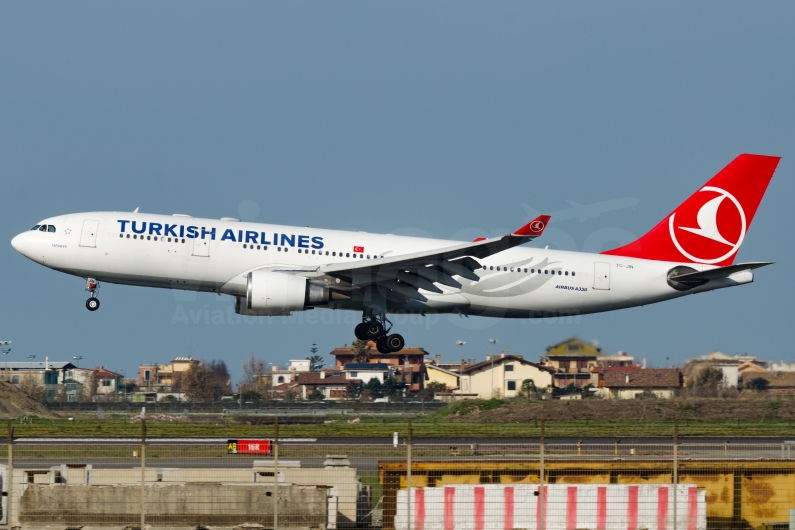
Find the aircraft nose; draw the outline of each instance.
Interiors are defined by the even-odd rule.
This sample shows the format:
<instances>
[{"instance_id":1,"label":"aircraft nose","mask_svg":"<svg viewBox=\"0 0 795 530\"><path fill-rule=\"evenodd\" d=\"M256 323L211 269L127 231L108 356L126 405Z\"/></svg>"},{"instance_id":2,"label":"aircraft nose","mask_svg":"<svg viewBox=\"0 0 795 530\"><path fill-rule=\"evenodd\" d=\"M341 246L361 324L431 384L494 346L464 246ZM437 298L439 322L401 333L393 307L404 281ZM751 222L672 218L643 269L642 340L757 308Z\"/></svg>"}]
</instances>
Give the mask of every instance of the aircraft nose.
<instances>
[{"instance_id":1,"label":"aircraft nose","mask_svg":"<svg viewBox=\"0 0 795 530\"><path fill-rule=\"evenodd\" d=\"M27 233L21 233L12 239L11 243L12 247L20 253L25 255L27 239Z\"/></svg>"}]
</instances>

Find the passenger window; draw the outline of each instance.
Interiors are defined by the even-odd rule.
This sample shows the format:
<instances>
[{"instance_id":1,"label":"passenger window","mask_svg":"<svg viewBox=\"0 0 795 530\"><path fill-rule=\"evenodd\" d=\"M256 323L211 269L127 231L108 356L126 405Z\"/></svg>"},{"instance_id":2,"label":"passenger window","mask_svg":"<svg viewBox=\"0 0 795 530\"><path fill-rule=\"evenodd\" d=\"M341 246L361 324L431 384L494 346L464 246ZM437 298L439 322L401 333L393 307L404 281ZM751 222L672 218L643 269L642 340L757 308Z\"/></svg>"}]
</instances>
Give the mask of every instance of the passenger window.
<instances>
[{"instance_id":1,"label":"passenger window","mask_svg":"<svg viewBox=\"0 0 795 530\"><path fill-rule=\"evenodd\" d=\"M278 247L278 251L281 252L282 250L282 248L280 247Z\"/></svg>"},{"instance_id":2,"label":"passenger window","mask_svg":"<svg viewBox=\"0 0 795 530\"><path fill-rule=\"evenodd\" d=\"M182 245L183 244L185 243L185 239L183 237L181 240Z\"/></svg>"},{"instance_id":3,"label":"passenger window","mask_svg":"<svg viewBox=\"0 0 795 530\"><path fill-rule=\"evenodd\" d=\"M572 271L571 275L574 276L575 276L575 272Z\"/></svg>"},{"instance_id":4,"label":"passenger window","mask_svg":"<svg viewBox=\"0 0 795 530\"><path fill-rule=\"evenodd\" d=\"M158 237L156 236L153 237L154 241L157 241L158 239Z\"/></svg>"},{"instance_id":5,"label":"passenger window","mask_svg":"<svg viewBox=\"0 0 795 530\"><path fill-rule=\"evenodd\" d=\"M531 268L530 271L532 273L536 272L534 270L534 269Z\"/></svg>"},{"instance_id":6,"label":"passenger window","mask_svg":"<svg viewBox=\"0 0 795 530\"><path fill-rule=\"evenodd\" d=\"M147 236L147 240L151 240L151 236Z\"/></svg>"},{"instance_id":7,"label":"passenger window","mask_svg":"<svg viewBox=\"0 0 795 530\"><path fill-rule=\"evenodd\" d=\"M257 245L256 249L257 248L258 251L260 249L260 245Z\"/></svg>"},{"instance_id":8,"label":"passenger window","mask_svg":"<svg viewBox=\"0 0 795 530\"><path fill-rule=\"evenodd\" d=\"M558 273L558 275L562 275L562 271L559 270Z\"/></svg>"},{"instance_id":9,"label":"passenger window","mask_svg":"<svg viewBox=\"0 0 795 530\"><path fill-rule=\"evenodd\" d=\"M350 253L346 253L346 257L350 257Z\"/></svg>"},{"instance_id":10,"label":"passenger window","mask_svg":"<svg viewBox=\"0 0 795 530\"><path fill-rule=\"evenodd\" d=\"M137 239L137 235L133 235L133 239Z\"/></svg>"},{"instance_id":11,"label":"passenger window","mask_svg":"<svg viewBox=\"0 0 795 530\"><path fill-rule=\"evenodd\" d=\"M37 231L40 227L42 225L36 225L30 230L33 231Z\"/></svg>"},{"instance_id":12,"label":"passenger window","mask_svg":"<svg viewBox=\"0 0 795 530\"><path fill-rule=\"evenodd\" d=\"M568 276L569 274L568 270L567 272L566 270L565 275Z\"/></svg>"},{"instance_id":13,"label":"passenger window","mask_svg":"<svg viewBox=\"0 0 795 530\"><path fill-rule=\"evenodd\" d=\"M57 232L56 231L56 229L54 225L48 225L47 227L47 231L51 233Z\"/></svg>"},{"instance_id":14,"label":"passenger window","mask_svg":"<svg viewBox=\"0 0 795 530\"><path fill-rule=\"evenodd\" d=\"M328 256L329 254L328 250L327 252L326 250L325 255Z\"/></svg>"},{"instance_id":15,"label":"passenger window","mask_svg":"<svg viewBox=\"0 0 795 530\"><path fill-rule=\"evenodd\" d=\"M130 238L130 234L127 234L126 237L129 238Z\"/></svg>"},{"instance_id":16,"label":"passenger window","mask_svg":"<svg viewBox=\"0 0 795 530\"><path fill-rule=\"evenodd\" d=\"M244 242L243 247L245 250L247 247L247 246Z\"/></svg>"},{"instance_id":17,"label":"passenger window","mask_svg":"<svg viewBox=\"0 0 795 530\"><path fill-rule=\"evenodd\" d=\"M120 234L120 238L123 238L125 236L122 234Z\"/></svg>"},{"instance_id":18,"label":"passenger window","mask_svg":"<svg viewBox=\"0 0 795 530\"><path fill-rule=\"evenodd\" d=\"M527 273L528 271L526 267L524 270L524 273Z\"/></svg>"},{"instance_id":19,"label":"passenger window","mask_svg":"<svg viewBox=\"0 0 795 530\"><path fill-rule=\"evenodd\" d=\"M512 267L510 268L511 272L514 272L514 267Z\"/></svg>"},{"instance_id":20,"label":"passenger window","mask_svg":"<svg viewBox=\"0 0 795 530\"><path fill-rule=\"evenodd\" d=\"M494 267L492 266L490 266L490 270L494 270Z\"/></svg>"},{"instance_id":21,"label":"passenger window","mask_svg":"<svg viewBox=\"0 0 795 530\"><path fill-rule=\"evenodd\" d=\"M332 255L335 256L336 256L336 252L332 252Z\"/></svg>"},{"instance_id":22,"label":"passenger window","mask_svg":"<svg viewBox=\"0 0 795 530\"><path fill-rule=\"evenodd\" d=\"M544 270L544 274L548 274L550 272L548 270Z\"/></svg>"}]
</instances>

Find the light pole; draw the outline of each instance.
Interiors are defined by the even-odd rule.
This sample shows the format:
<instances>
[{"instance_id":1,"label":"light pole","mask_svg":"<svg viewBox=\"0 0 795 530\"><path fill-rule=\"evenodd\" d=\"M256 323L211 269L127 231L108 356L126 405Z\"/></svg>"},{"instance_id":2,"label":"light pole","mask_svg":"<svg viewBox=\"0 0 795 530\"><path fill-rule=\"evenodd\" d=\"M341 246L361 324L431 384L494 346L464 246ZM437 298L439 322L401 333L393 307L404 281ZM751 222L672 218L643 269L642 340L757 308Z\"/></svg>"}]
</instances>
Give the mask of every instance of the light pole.
<instances>
[{"instance_id":1,"label":"light pole","mask_svg":"<svg viewBox=\"0 0 795 530\"><path fill-rule=\"evenodd\" d=\"M5 373L4 373L6 381L7 379L7 373L8 369L7 362L7 355L11 352L11 348L6 348L5 346L9 345L13 341L0 341L0 350L4 355Z\"/></svg>"},{"instance_id":2,"label":"light pole","mask_svg":"<svg viewBox=\"0 0 795 530\"><path fill-rule=\"evenodd\" d=\"M81 356L73 356L73 359L76 360L81 360L84 358Z\"/></svg>"},{"instance_id":3,"label":"light pole","mask_svg":"<svg viewBox=\"0 0 795 530\"><path fill-rule=\"evenodd\" d=\"M463 376L464 364L463 351L463 347L467 342L459 340L455 342L460 348L461 362L459 372L459 395L460 399L463 399Z\"/></svg>"},{"instance_id":4,"label":"light pole","mask_svg":"<svg viewBox=\"0 0 795 530\"><path fill-rule=\"evenodd\" d=\"M494 399L494 346L498 341L498 339L492 338L487 341L492 345L490 357L491 361L491 398Z\"/></svg>"}]
</instances>

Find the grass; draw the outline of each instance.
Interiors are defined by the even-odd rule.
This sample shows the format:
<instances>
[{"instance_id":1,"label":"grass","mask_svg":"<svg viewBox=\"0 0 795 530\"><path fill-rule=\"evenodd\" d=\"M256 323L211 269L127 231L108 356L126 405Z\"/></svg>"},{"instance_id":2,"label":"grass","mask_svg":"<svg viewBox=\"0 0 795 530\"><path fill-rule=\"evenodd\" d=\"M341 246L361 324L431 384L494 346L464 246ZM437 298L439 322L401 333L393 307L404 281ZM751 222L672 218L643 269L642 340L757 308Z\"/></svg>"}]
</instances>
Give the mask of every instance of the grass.
<instances>
[{"instance_id":1,"label":"grass","mask_svg":"<svg viewBox=\"0 0 795 530\"><path fill-rule=\"evenodd\" d=\"M541 424L537 422L509 423L486 423L468 420L469 410L466 417L453 421L443 414L437 414L413 420L413 435L418 438L461 437L474 437L491 438L496 437L537 438L541 433ZM141 437L141 423L131 423L123 415L103 419L76 417L72 420L31 418L29 423L13 422L16 438L38 436L112 436ZM577 420L545 422L545 434L549 437L595 437L672 436L674 429L673 421L641 421L630 419L613 420ZM181 437L202 436L236 438L241 437L273 437L275 430L273 425L248 425L231 418L147 422L147 437ZM280 425L280 437L372 437L390 439L395 431L404 437L408 432L406 420L362 418L361 423L349 424L345 419L336 419L324 424ZM760 420L706 421L679 420L679 436L698 437L795 436L795 420L761 419ZM460 402L447 413L453 415L481 405ZM483 406L492 407L496 404L486 401Z\"/></svg>"}]
</instances>

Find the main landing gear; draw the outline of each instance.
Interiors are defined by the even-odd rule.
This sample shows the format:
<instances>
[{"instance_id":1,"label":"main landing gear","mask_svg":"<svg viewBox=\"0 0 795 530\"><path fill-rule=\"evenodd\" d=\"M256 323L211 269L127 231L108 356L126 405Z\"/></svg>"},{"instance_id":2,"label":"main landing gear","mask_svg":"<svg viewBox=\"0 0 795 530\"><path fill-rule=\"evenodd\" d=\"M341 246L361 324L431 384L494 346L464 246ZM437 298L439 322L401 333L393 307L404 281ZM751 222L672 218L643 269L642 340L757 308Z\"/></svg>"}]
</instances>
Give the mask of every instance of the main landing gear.
<instances>
[{"instance_id":1,"label":"main landing gear","mask_svg":"<svg viewBox=\"0 0 795 530\"><path fill-rule=\"evenodd\" d=\"M376 348L378 352L384 354L397 352L403 349L405 342L402 336L398 334L388 334L392 326L391 322L382 314L364 313L362 322L355 327L355 336L360 340L373 340L376 344Z\"/></svg>"},{"instance_id":2,"label":"main landing gear","mask_svg":"<svg viewBox=\"0 0 795 530\"><path fill-rule=\"evenodd\" d=\"M90 297L86 302L86 308L90 311L96 311L100 306L100 302L96 296L96 293L99 288L99 284L98 281L92 278L86 278L86 291L89 291Z\"/></svg>"}]
</instances>

